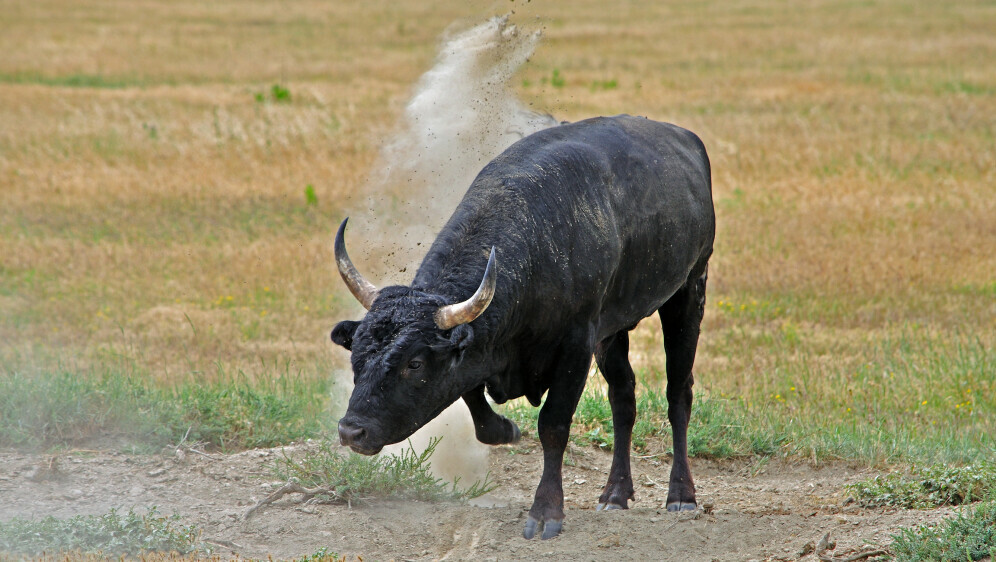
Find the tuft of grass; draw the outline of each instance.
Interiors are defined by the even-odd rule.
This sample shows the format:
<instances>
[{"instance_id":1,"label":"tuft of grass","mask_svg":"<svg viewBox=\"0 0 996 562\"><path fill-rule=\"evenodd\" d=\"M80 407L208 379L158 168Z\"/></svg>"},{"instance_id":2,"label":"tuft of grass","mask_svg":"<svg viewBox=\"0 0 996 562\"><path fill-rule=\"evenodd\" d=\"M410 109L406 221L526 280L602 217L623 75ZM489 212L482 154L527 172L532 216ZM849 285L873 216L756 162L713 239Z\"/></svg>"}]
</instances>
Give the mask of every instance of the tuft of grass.
<instances>
[{"instance_id":1,"label":"tuft of grass","mask_svg":"<svg viewBox=\"0 0 996 562\"><path fill-rule=\"evenodd\" d=\"M319 487L326 489L325 500L340 503L364 502L374 499L394 498L427 501L465 500L478 497L496 488L489 478L475 482L466 489L459 489L459 480L449 483L430 475L430 459L441 439L435 437L424 451L418 453L411 447L397 455L391 455L367 457L350 452L343 455L342 449L326 439L322 441L317 450L308 452L300 461L285 456L277 460L273 468L275 475L283 480L297 479L302 485L310 488Z\"/></svg>"},{"instance_id":2,"label":"tuft of grass","mask_svg":"<svg viewBox=\"0 0 996 562\"><path fill-rule=\"evenodd\" d=\"M132 510L120 515L114 508L104 515L76 516L69 519L60 519L49 517L39 520L16 518L0 523L0 552L28 556L39 556L45 553L74 551L83 553L119 556L135 556L151 552L172 552L187 554L200 549L200 531L195 525L185 526L181 524L179 515L162 516L155 506L141 516Z\"/></svg>"},{"instance_id":3,"label":"tuft of grass","mask_svg":"<svg viewBox=\"0 0 996 562\"><path fill-rule=\"evenodd\" d=\"M882 475L847 486L863 507L893 506L909 509L923 509L946 505L958 505L980 500L996 494L996 464L990 463L956 467L941 466L913 467L910 474L893 473Z\"/></svg>"},{"instance_id":4,"label":"tuft of grass","mask_svg":"<svg viewBox=\"0 0 996 562\"><path fill-rule=\"evenodd\" d=\"M328 547L321 547L315 552L297 559L296 562L338 562L342 559L339 554L329 551Z\"/></svg>"},{"instance_id":5,"label":"tuft of grass","mask_svg":"<svg viewBox=\"0 0 996 562\"><path fill-rule=\"evenodd\" d=\"M566 81L559 69L554 68L552 71L550 76L541 78L540 84L544 85L549 84L553 87L557 89L562 89L566 85Z\"/></svg>"},{"instance_id":6,"label":"tuft of grass","mask_svg":"<svg viewBox=\"0 0 996 562\"><path fill-rule=\"evenodd\" d=\"M688 450L690 456L710 458L727 458L757 456L769 456L785 450L791 438L783 431L778 431L768 419L766 424L756 413L751 412L746 402L741 400L731 400L704 396L693 403L692 416L688 432Z\"/></svg>"},{"instance_id":7,"label":"tuft of grass","mask_svg":"<svg viewBox=\"0 0 996 562\"><path fill-rule=\"evenodd\" d=\"M291 100L291 95L289 89L279 84L273 84L267 94L261 93L254 94L254 98L257 103L271 102L280 103L289 103Z\"/></svg>"},{"instance_id":8,"label":"tuft of grass","mask_svg":"<svg viewBox=\"0 0 996 562\"><path fill-rule=\"evenodd\" d=\"M996 560L996 494L990 496L990 500L964 511L933 526L925 525L904 529L892 537L894 541L890 548L897 560L914 562L927 561L972 561L985 559Z\"/></svg>"},{"instance_id":9,"label":"tuft of grass","mask_svg":"<svg viewBox=\"0 0 996 562\"><path fill-rule=\"evenodd\" d=\"M318 204L318 199L314 188L312 184L307 184L305 188L305 198L307 206L314 206Z\"/></svg>"},{"instance_id":10,"label":"tuft of grass","mask_svg":"<svg viewBox=\"0 0 996 562\"><path fill-rule=\"evenodd\" d=\"M288 373L253 382L243 376L223 376L213 382L188 381L171 385L157 385L139 374L110 369L101 373L86 373L67 369L28 375L18 372L0 373L0 446L32 449L76 445L95 439L113 439L141 447L157 447L186 439L191 442L201 442L226 450L273 446L316 435L323 427L323 414L328 404L330 383L327 379L307 380Z\"/></svg>"}]
</instances>

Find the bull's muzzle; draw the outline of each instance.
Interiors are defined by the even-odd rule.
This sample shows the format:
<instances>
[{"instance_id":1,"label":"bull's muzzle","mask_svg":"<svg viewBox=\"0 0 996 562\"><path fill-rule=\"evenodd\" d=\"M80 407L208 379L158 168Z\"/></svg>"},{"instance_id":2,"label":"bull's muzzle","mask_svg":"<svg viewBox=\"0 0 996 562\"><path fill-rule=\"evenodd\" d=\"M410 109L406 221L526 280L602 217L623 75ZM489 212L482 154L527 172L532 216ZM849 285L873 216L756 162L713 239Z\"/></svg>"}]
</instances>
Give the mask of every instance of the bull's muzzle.
<instances>
[{"instance_id":1,"label":"bull's muzzle","mask_svg":"<svg viewBox=\"0 0 996 562\"><path fill-rule=\"evenodd\" d=\"M368 442L368 433L366 429L344 418L338 423L338 428L341 444L349 447L354 451L361 454L370 455L378 453L382 448L382 446L372 446Z\"/></svg>"}]
</instances>

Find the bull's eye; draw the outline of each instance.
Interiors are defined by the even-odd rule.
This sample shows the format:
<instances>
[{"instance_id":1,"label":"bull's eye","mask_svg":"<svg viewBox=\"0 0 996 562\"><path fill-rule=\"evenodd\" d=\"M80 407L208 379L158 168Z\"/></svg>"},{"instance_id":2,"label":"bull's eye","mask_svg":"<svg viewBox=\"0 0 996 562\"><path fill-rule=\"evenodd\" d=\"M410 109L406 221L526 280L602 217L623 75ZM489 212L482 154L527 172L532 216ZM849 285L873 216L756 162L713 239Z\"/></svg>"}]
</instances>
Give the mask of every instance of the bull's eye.
<instances>
[{"instance_id":1,"label":"bull's eye","mask_svg":"<svg viewBox=\"0 0 996 562\"><path fill-rule=\"evenodd\" d=\"M416 371L422 368L423 364L422 360L417 359L413 359L408 362L407 367L409 371Z\"/></svg>"}]
</instances>

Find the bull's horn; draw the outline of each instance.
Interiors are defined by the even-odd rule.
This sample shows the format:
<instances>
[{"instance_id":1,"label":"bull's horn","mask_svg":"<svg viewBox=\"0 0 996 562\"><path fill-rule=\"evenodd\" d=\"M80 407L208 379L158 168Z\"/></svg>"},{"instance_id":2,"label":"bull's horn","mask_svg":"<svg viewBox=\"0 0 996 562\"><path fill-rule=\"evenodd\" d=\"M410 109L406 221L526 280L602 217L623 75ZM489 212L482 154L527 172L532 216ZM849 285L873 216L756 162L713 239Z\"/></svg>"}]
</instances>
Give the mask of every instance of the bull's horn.
<instances>
[{"instance_id":1,"label":"bull's horn","mask_svg":"<svg viewBox=\"0 0 996 562\"><path fill-rule=\"evenodd\" d=\"M491 302L495 291L497 276L495 262L495 250L493 246L490 254L482 282L473 296L469 299L463 302L440 307L434 315L434 319L438 327L444 331L472 321L482 314Z\"/></svg>"},{"instance_id":2,"label":"bull's horn","mask_svg":"<svg viewBox=\"0 0 996 562\"><path fill-rule=\"evenodd\" d=\"M342 221L337 232L334 245L335 258L338 270L350 291L359 302L369 311L379 292L378 288L363 278L351 261L346 250L344 240L344 230L348 221L348 217Z\"/></svg>"}]
</instances>

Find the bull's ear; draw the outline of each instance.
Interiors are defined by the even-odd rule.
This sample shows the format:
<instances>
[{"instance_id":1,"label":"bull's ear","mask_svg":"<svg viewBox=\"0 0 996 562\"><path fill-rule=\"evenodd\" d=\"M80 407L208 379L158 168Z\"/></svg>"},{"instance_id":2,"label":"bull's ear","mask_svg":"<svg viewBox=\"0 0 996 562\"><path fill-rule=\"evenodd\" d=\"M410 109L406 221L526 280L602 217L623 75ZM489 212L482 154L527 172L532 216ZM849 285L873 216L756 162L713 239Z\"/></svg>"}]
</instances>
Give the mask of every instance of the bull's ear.
<instances>
[{"instance_id":1,"label":"bull's ear","mask_svg":"<svg viewBox=\"0 0 996 562\"><path fill-rule=\"evenodd\" d=\"M473 331L469 324L464 324L456 327L451 330L450 341L455 350L462 352L470 346L473 341L474 336Z\"/></svg>"},{"instance_id":2,"label":"bull's ear","mask_svg":"<svg viewBox=\"0 0 996 562\"><path fill-rule=\"evenodd\" d=\"M351 351L353 336L359 324L357 321L343 321L336 325L331 332L331 340L335 343Z\"/></svg>"},{"instance_id":3,"label":"bull's ear","mask_svg":"<svg viewBox=\"0 0 996 562\"><path fill-rule=\"evenodd\" d=\"M474 332L472 327L468 323L454 327L451 331L450 338L450 343L456 353L462 358L463 352L472 344L474 337Z\"/></svg>"},{"instance_id":4,"label":"bull's ear","mask_svg":"<svg viewBox=\"0 0 996 562\"><path fill-rule=\"evenodd\" d=\"M452 369L456 367L463 359L465 350L471 345L474 335L473 330L469 324L462 324L453 328L450 333L449 346L452 353L450 367Z\"/></svg>"}]
</instances>

